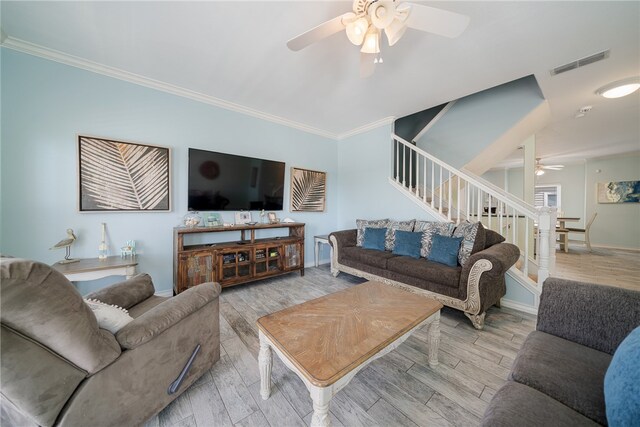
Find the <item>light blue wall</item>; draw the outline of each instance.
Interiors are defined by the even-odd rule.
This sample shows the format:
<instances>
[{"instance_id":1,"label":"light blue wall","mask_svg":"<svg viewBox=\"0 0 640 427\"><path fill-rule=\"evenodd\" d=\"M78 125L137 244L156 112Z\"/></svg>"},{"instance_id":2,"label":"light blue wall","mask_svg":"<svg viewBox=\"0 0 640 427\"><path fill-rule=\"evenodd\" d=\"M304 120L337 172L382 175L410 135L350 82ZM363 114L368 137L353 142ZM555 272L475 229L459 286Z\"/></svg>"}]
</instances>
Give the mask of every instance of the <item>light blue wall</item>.
<instances>
[{"instance_id":1,"label":"light blue wall","mask_svg":"<svg viewBox=\"0 0 640 427\"><path fill-rule=\"evenodd\" d=\"M137 240L140 255L139 271L151 273L158 291L166 291L172 288L172 228L180 224L187 209L187 167L188 147L277 160L286 162L285 191L285 207L289 202L289 168L294 166L327 172L327 207L324 213L291 214L286 211L277 213L306 223L306 265L313 264L313 235L335 231L338 212L337 142L277 124L17 52L2 48L1 139L1 252L51 263L63 258L63 252L47 250L65 236L65 229L71 227L77 232L78 240L71 250L74 257L96 257L100 237L100 222L106 222L112 255L129 239ZM173 209L168 213L78 213L77 208L77 134L82 134L170 147L172 151L172 175ZM226 221L233 222L233 211L222 215ZM82 284L81 291L91 288Z\"/></svg>"},{"instance_id":2,"label":"light blue wall","mask_svg":"<svg viewBox=\"0 0 640 427\"><path fill-rule=\"evenodd\" d=\"M338 143L338 185L339 189L338 202L338 229L355 228L355 220L360 218L365 219L374 219L389 218L399 220L416 219L435 220L408 198L403 195L388 182L390 171L389 159L391 155L391 125L386 125L358 135L343 140Z\"/></svg>"},{"instance_id":3,"label":"light blue wall","mask_svg":"<svg viewBox=\"0 0 640 427\"><path fill-rule=\"evenodd\" d=\"M593 244L607 246L640 249L640 203L608 204L598 203L596 195L597 183L623 181L640 180L640 153L621 156L588 160L585 166L586 213L585 218L590 218L594 211L598 214L590 231L590 237Z\"/></svg>"}]
</instances>

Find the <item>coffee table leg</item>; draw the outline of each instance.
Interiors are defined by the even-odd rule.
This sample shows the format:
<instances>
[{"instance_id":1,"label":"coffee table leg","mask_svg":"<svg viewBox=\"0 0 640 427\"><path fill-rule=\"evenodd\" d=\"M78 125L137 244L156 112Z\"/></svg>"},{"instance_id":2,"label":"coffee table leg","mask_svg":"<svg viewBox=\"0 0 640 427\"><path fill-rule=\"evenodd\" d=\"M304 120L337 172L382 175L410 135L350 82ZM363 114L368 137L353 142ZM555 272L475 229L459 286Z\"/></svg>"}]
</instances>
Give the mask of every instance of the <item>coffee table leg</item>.
<instances>
[{"instance_id":1,"label":"coffee table leg","mask_svg":"<svg viewBox=\"0 0 640 427\"><path fill-rule=\"evenodd\" d=\"M332 396L330 388L317 388L312 386L310 392L313 403L313 408L314 410L311 422L311 427L327 427L331 425L331 421L329 415L329 403Z\"/></svg>"},{"instance_id":2,"label":"coffee table leg","mask_svg":"<svg viewBox=\"0 0 640 427\"><path fill-rule=\"evenodd\" d=\"M260 393L263 400L267 400L270 396L271 386L272 353L272 351L262 332L260 332L260 347L258 359L261 381Z\"/></svg>"},{"instance_id":3,"label":"coffee table leg","mask_svg":"<svg viewBox=\"0 0 640 427\"><path fill-rule=\"evenodd\" d=\"M440 320L440 312L438 311L431 322L428 327L428 336L429 358L429 366L434 367L438 365L438 351L440 339L440 330L439 326Z\"/></svg>"}]
</instances>

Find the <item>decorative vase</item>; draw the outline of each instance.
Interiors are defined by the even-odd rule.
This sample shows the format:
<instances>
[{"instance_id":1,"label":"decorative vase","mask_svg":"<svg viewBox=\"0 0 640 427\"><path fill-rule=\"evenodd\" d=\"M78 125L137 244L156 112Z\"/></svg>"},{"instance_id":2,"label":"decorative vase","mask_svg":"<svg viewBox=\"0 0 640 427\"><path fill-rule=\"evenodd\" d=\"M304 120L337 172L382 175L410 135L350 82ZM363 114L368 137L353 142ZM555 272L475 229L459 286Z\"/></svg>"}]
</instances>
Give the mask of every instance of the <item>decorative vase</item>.
<instances>
[{"instance_id":1,"label":"decorative vase","mask_svg":"<svg viewBox=\"0 0 640 427\"><path fill-rule=\"evenodd\" d=\"M98 258L102 260L102 259L106 259L108 256L108 247L106 243L106 225L105 223L101 223L101 242L99 245L99 251Z\"/></svg>"},{"instance_id":2,"label":"decorative vase","mask_svg":"<svg viewBox=\"0 0 640 427\"><path fill-rule=\"evenodd\" d=\"M198 226L201 225L202 220L202 216L196 211L192 212L190 212L185 215L184 214L183 221L184 225L187 227L193 228Z\"/></svg>"}]
</instances>

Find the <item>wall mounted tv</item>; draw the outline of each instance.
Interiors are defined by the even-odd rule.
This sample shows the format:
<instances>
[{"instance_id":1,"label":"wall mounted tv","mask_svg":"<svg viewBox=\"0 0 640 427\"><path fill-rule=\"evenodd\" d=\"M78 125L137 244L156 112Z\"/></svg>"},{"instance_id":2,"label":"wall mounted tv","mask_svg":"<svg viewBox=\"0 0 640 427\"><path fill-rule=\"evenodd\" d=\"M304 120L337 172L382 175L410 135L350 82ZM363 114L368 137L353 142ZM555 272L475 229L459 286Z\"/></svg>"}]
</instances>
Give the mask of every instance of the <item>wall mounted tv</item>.
<instances>
[{"instance_id":1,"label":"wall mounted tv","mask_svg":"<svg viewBox=\"0 0 640 427\"><path fill-rule=\"evenodd\" d=\"M283 209L285 163L281 162L189 148L188 185L188 211L254 210L266 210L275 211Z\"/></svg>"}]
</instances>

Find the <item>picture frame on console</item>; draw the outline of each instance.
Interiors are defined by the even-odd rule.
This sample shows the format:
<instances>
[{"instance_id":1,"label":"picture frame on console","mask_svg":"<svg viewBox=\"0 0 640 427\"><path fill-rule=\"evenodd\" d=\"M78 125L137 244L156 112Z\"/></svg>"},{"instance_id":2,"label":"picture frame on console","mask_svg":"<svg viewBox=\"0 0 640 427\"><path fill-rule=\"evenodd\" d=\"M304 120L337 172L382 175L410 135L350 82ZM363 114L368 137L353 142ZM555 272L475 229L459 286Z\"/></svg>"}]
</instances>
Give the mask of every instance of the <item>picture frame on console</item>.
<instances>
[{"instance_id":1,"label":"picture frame on console","mask_svg":"<svg viewBox=\"0 0 640 427\"><path fill-rule=\"evenodd\" d=\"M205 223L207 227L218 227L223 226L223 222L222 217L220 213L210 213L206 215Z\"/></svg>"},{"instance_id":2,"label":"picture frame on console","mask_svg":"<svg viewBox=\"0 0 640 427\"><path fill-rule=\"evenodd\" d=\"M252 212L246 211L235 212L235 224L237 225L241 225L246 224L252 222L252 218L251 213Z\"/></svg>"},{"instance_id":3,"label":"picture frame on console","mask_svg":"<svg viewBox=\"0 0 640 427\"><path fill-rule=\"evenodd\" d=\"M268 214L268 218L269 224L276 224L280 222L280 221L277 217L275 212L269 212Z\"/></svg>"}]
</instances>

